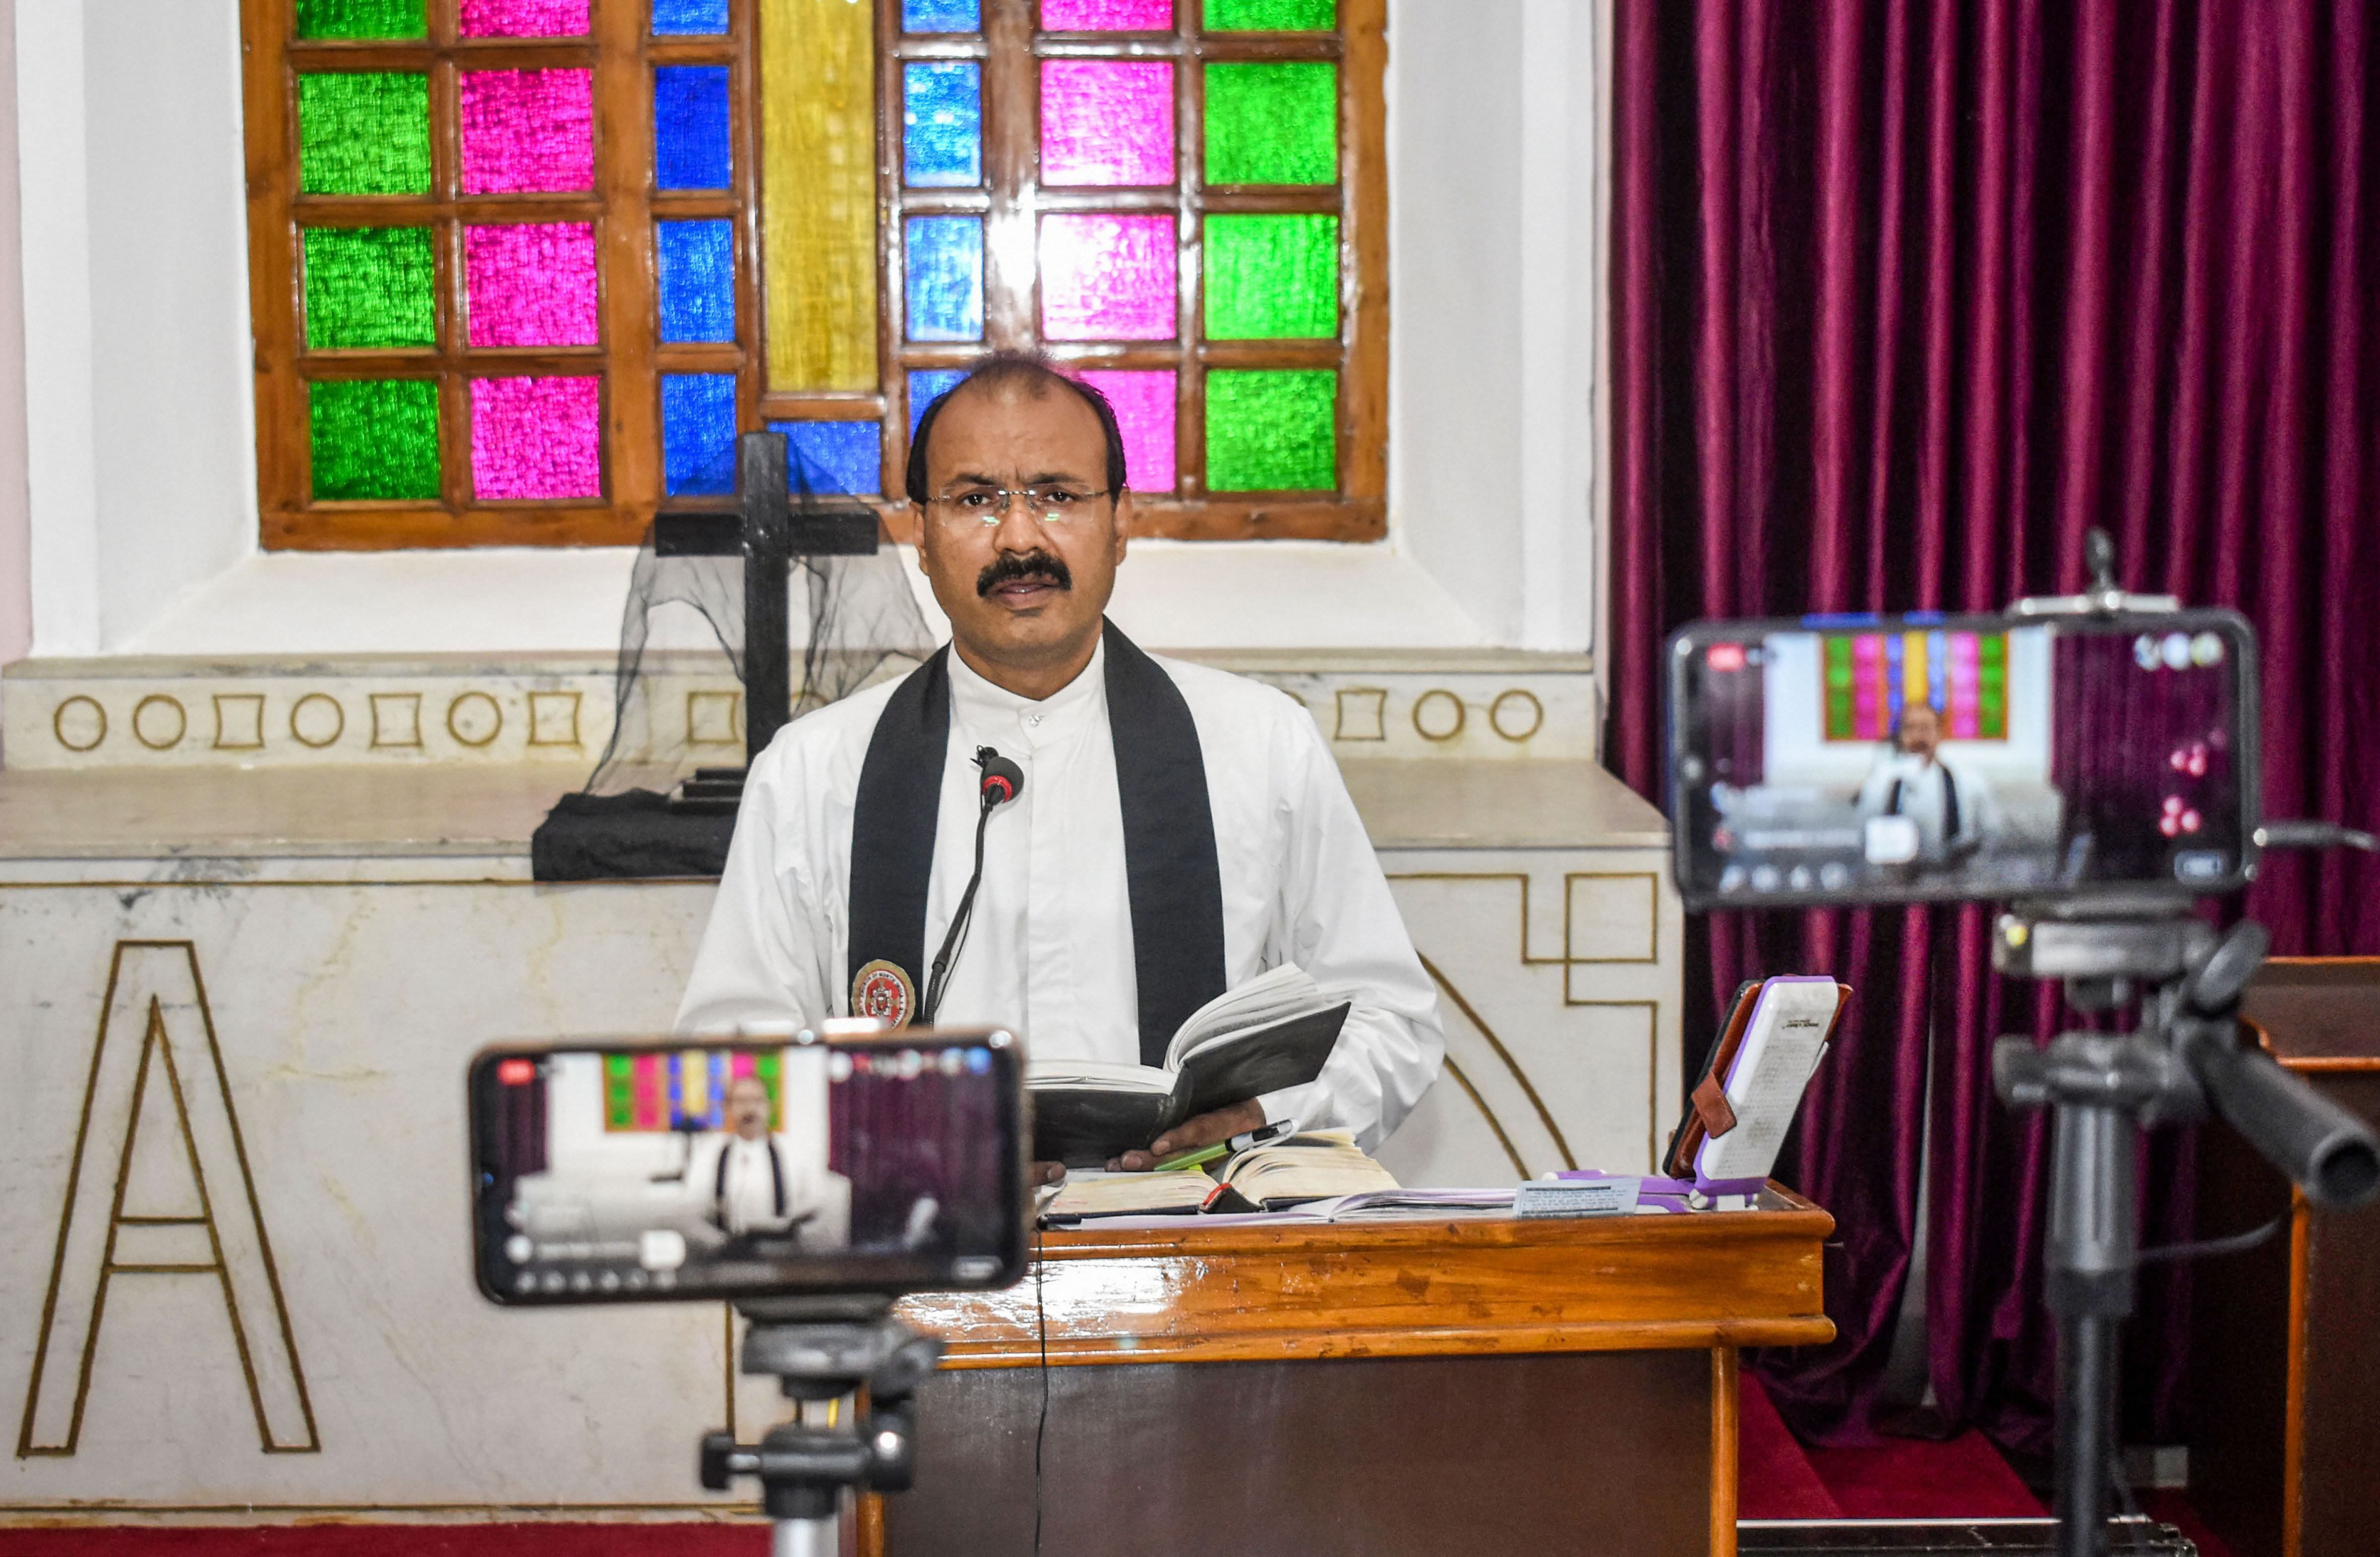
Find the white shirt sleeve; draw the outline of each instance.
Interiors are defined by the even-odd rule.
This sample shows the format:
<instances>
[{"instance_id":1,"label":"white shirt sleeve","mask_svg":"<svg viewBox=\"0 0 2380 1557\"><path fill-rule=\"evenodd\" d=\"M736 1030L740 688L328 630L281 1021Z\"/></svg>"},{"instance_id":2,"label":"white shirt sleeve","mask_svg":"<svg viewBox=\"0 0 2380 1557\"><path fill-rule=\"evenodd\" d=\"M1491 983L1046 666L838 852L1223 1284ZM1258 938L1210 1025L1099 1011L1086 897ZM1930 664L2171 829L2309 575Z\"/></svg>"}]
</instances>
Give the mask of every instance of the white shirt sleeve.
<instances>
[{"instance_id":1,"label":"white shirt sleeve","mask_svg":"<svg viewBox=\"0 0 2380 1557\"><path fill-rule=\"evenodd\" d=\"M716 1033L761 1025L812 1023L836 1014L838 1006L820 972L829 952L818 925L797 910L818 900L818 887L802 848L804 813L791 802L802 777L792 749L781 742L763 753L752 767L716 898L674 1024L677 1032Z\"/></svg>"},{"instance_id":2,"label":"white shirt sleeve","mask_svg":"<svg viewBox=\"0 0 2380 1557\"><path fill-rule=\"evenodd\" d=\"M1439 1075L1445 1049L1435 986L1420 964L1369 839L1335 764L1310 722L1302 716L1292 721L1285 798L1290 808L1282 876L1285 955L1313 975L1326 996L1354 1002L1337 1046L1316 1083L1263 1097L1268 1121L1293 1117L1302 1128L1349 1128L1364 1151L1373 1151L1400 1125Z\"/></svg>"}]
</instances>

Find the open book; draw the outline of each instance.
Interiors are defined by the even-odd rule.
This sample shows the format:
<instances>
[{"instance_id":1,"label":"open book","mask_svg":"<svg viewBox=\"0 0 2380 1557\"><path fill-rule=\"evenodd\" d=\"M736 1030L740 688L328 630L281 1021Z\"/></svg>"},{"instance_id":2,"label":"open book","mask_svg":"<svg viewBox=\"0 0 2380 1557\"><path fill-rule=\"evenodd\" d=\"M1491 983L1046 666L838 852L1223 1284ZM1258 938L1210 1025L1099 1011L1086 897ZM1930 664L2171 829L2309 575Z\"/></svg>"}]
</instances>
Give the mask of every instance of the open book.
<instances>
[{"instance_id":1,"label":"open book","mask_svg":"<svg viewBox=\"0 0 2380 1557\"><path fill-rule=\"evenodd\" d=\"M1070 1058L1029 1061L1026 1079L1034 1110L1035 1158L1075 1165L1099 1165L1126 1151L1145 1149L1161 1132L1186 1118L1317 1079L1335 1044L1351 1003L1326 1004L1315 980L1293 963L1285 963L1219 996L1188 1017L1169 1043L1163 1067Z\"/></svg>"},{"instance_id":2,"label":"open book","mask_svg":"<svg viewBox=\"0 0 2380 1557\"><path fill-rule=\"evenodd\" d=\"M1324 1129L1300 1133L1249 1148L1231 1158L1220 1177L1246 1200L1270 1211L1306 1201L1373 1192L1397 1191L1399 1183L1386 1168L1355 1146L1352 1133L1343 1129Z\"/></svg>"}]
</instances>

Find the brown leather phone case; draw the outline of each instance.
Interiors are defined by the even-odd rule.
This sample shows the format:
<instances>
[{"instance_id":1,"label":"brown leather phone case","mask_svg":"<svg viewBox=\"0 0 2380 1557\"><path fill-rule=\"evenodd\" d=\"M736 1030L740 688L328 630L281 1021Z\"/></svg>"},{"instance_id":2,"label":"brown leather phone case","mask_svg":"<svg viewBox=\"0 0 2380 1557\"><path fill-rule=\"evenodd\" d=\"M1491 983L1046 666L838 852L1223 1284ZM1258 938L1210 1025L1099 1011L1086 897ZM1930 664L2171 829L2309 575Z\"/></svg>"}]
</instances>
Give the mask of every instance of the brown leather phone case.
<instances>
[{"instance_id":1,"label":"brown leather phone case","mask_svg":"<svg viewBox=\"0 0 2380 1557\"><path fill-rule=\"evenodd\" d=\"M1706 1139L1726 1134L1735 1127L1735 1117L1727 1101L1722 1075L1738 1052L1765 981L1755 980L1740 985L1695 1087L1690 1092L1685 1115L1671 1137L1662 1161L1661 1173L1671 1177L1692 1177L1694 1159Z\"/></svg>"}]
</instances>

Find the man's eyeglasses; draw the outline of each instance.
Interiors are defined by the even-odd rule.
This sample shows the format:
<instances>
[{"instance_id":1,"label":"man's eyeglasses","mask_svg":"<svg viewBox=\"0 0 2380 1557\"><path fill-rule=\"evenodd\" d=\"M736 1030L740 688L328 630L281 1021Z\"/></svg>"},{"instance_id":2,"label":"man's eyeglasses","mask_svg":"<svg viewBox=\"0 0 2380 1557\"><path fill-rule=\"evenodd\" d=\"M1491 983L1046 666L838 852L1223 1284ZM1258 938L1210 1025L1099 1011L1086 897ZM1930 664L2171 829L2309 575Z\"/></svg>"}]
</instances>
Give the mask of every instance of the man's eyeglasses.
<instances>
[{"instance_id":1,"label":"man's eyeglasses","mask_svg":"<svg viewBox=\"0 0 2380 1557\"><path fill-rule=\"evenodd\" d=\"M958 526L973 522L989 527L1002 524L1014 500L1023 499L1029 515L1046 525L1063 525L1096 513L1098 500L1114 495L1111 490L1084 490L1061 484L1017 489L977 488L929 499L928 508L945 525Z\"/></svg>"}]
</instances>

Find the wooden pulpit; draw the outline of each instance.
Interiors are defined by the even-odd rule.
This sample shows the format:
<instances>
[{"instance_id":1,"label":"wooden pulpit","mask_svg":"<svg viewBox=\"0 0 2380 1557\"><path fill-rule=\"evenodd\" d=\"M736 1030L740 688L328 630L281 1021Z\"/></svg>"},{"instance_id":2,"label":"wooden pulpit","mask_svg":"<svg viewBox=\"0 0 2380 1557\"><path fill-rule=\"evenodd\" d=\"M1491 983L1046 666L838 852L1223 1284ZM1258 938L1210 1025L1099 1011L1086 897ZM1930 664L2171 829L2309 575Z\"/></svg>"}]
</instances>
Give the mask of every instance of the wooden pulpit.
<instances>
[{"instance_id":1,"label":"wooden pulpit","mask_svg":"<svg viewBox=\"0 0 2380 1557\"><path fill-rule=\"evenodd\" d=\"M902 1305L908 1322L950 1341L943 1368L918 1394L917 1487L862 1510L862 1551L1022 1553L1076 1556L1216 1557L1216 1553L1592 1552L1615 1557L1734 1552L1737 1347L1825 1344L1834 1333L1821 1308L1821 1249L1832 1219L1801 1198L1772 1189L1756 1212L1541 1220L1429 1219L1275 1226L1180 1225L1046 1233L1023 1284L1002 1293L922 1296Z\"/></svg>"},{"instance_id":2,"label":"wooden pulpit","mask_svg":"<svg viewBox=\"0 0 2380 1557\"><path fill-rule=\"evenodd\" d=\"M2192 1502L2209 1527L2240 1557L2294 1557L2374 1550L2373 1466L2380 1430L2380 1207L2338 1213L2317 1211L2233 1131L2213 1125L2200 1129L2196 1203L2200 1237L2236 1234L2275 1218L2285 1219L2285 1235L2246 1253L2203 1261L2192 1268L2189 1475ZM2365 1120L2380 1127L2380 959L2275 959L2257 975L2242 1013L2281 1064Z\"/></svg>"}]
</instances>

